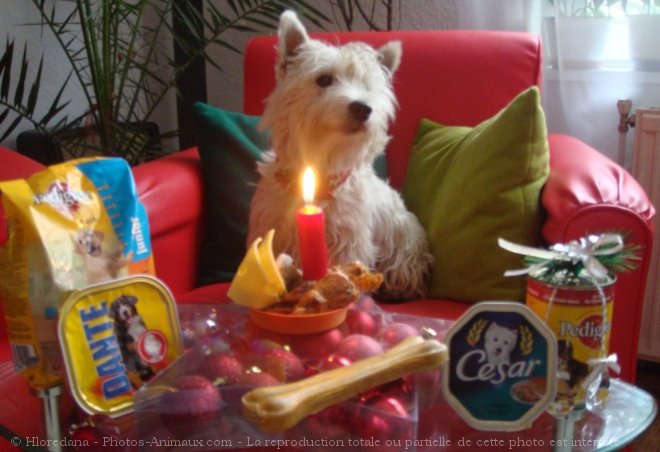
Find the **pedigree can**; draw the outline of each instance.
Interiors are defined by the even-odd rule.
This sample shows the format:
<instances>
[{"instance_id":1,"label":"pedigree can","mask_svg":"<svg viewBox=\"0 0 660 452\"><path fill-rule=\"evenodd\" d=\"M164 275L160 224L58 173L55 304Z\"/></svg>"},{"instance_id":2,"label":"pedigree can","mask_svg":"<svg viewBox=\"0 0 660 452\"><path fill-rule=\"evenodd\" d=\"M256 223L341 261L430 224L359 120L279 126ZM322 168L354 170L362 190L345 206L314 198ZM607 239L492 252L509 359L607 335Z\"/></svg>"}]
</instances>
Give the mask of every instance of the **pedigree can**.
<instances>
[{"instance_id":1,"label":"pedigree can","mask_svg":"<svg viewBox=\"0 0 660 452\"><path fill-rule=\"evenodd\" d=\"M559 378L556 403L550 409L557 414L564 414L574 408L584 408L588 393L582 385L591 370L589 363L590 359L604 358L608 354L612 320L615 278L600 286L601 292L593 285L564 286L546 283L535 277L529 276L527 286L526 303L549 327L557 337L558 363ZM597 391L596 399L601 402L607 399L607 376L604 376Z\"/></svg>"}]
</instances>

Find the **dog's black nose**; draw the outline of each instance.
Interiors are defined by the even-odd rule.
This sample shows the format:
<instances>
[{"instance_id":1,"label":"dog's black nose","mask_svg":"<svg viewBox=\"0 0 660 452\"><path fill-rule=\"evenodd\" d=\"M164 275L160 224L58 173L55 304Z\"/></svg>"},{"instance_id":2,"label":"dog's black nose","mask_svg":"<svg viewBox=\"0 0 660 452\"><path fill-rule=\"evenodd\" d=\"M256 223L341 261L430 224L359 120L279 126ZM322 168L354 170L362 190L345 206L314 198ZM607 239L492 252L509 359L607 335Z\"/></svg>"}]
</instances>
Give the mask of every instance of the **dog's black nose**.
<instances>
[{"instance_id":1,"label":"dog's black nose","mask_svg":"<svg viewBox=\"0 0 660 452\"><path fill-rule=\"evenodd\" d=\"M354 119L360 122L366 122L368 119L372 110L369 106L363 103L358 101L354 101L349 105L349 109L350 113Z\"/></svg>"}]
</instances>

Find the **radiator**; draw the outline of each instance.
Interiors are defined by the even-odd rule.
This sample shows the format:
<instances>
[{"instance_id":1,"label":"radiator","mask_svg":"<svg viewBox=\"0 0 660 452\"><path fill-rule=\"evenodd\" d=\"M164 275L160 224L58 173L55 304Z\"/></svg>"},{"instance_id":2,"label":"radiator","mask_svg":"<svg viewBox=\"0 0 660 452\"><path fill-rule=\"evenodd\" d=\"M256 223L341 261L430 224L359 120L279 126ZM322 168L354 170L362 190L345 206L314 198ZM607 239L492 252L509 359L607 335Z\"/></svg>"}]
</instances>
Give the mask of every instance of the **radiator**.
<instances>
[{"instance_id":1,"label":"radiator","mask_svg":"<svg viewBox=\"0 0 660 452\"><path fill-rule=\"evenodd\" d=\"M633 143L633 162L632 173L643 187L654 205L660 208L660 109L637 109L635 113L635 131ZM654 241L646 288L639 345L639 358L660 362L660 220L656 219L654 223Z\"/></svg>"}]
</instances>

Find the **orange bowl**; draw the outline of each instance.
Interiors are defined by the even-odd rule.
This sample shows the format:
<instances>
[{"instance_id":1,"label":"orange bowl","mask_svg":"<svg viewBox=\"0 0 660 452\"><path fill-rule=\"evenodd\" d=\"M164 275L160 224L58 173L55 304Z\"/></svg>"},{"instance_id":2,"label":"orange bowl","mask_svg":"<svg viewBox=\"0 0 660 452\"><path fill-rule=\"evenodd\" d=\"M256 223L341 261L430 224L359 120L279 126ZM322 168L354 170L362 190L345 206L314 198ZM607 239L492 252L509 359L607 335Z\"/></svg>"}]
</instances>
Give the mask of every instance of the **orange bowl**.
<instances>
[{"instance_id":1,"label":"orange bowl","mask_svg":"<svg viewBox=\"0 0 660 452\"><path fill-rule=\"evenodd\" d=\"M276 313L253 309L250 312L250 318L257 326L270 331L283 334L309 334L322 332L336 327L343 323L347 315L348 307L326 312L309 314L286 314Z\"/></svg>"}]
</instances>

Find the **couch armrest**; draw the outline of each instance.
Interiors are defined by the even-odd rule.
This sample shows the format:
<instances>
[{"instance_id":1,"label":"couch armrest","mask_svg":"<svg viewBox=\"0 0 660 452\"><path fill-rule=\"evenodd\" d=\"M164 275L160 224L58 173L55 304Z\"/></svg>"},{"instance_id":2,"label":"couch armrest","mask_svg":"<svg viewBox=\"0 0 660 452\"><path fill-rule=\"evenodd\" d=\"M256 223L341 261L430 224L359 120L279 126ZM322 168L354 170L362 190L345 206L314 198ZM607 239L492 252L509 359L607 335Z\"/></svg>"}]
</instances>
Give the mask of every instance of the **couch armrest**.
<instances>
[{"instance_id":1,"label":"couch armrest","mask_svg":"<svg viewBox=\"0 0 660 452\"><path fill-rule=\"evenodd\" d=\"M623 370L621 376L625 380L634 381L640 323L653 237L651 225L655 211L645 192L632 176L617 164L599 152L578 140L567 135L549 135L550 155L550 176L542 194L542 202L548 216L543 228L543 236L548 243L563 243L591 233L606 231L621 231L626 233L626 242L641 246L636 270L619 275L615 290L615 299L610 350L617 353Z\"/></svg>"},{"instance_id":2,"label":"couch armrest","mask_svg":"<svg viewBox=\"0 0 660 452\"><path fill-rule=\"evenodd\" d=\"M139 196L148 213L153 252L157 276L167 284L175 296L192 290L196 285L197 274L203 224L204 191L199 156L196 148L192 148L136 166L133 170Z\"/></svg>"}]
</instances>

